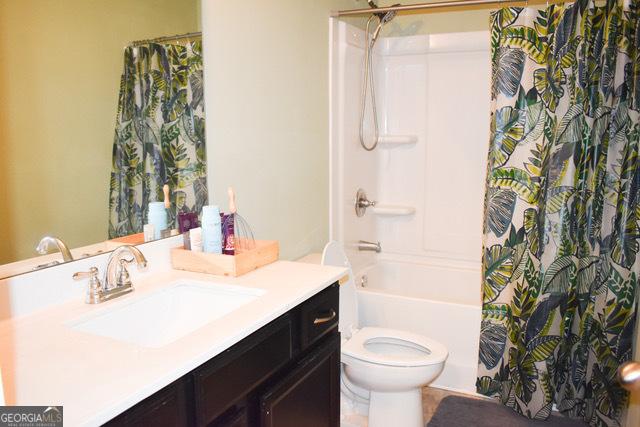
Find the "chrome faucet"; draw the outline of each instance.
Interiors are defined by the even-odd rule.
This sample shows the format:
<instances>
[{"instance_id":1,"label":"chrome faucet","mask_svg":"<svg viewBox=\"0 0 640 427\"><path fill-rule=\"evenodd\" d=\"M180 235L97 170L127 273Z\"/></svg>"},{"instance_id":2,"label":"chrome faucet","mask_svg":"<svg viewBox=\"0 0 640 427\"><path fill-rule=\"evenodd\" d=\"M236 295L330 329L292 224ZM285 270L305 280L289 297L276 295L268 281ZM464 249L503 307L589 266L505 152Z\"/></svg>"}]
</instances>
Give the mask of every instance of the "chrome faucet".
<instances>
[{"instance_id":1,"label":"chrome faucet","mask_svg":"<svg viewBox=\"0 0 640 427\"><path fill-rule=\"evenodd\" d=\"M122 245L115 249L109 256L103 281L103 285L106 291L118 288L132 288L132 284L126 265L135 261L139 269L147 267L147 261L143 254L137 247L130 245ZM129 252L135 258L124 259L125 252Z\"/></svg>"},{"instance_id":2,"label":"chrome faucet","mask_svg":"<svg viewBox=\"0 0 640 427\"><path fill-rule=\"evenodd\" d=\"M60 239L56 237L52 236L46 236L41 239L36 248L37 253L43 255L47 254L50 246L53 245L57 246L57 249L61 252L64 262L68 262L73 260L73 257L67 245Z\"/></svg>"},{"instance_id":3,"label":"chrome faucet","mask_svg":"<svg viewBox=\"0 0 640 427\"><path fill-rule=\"evenodd\" d=\"M380 253L381 251L381 246L380 242L371 242L360 240L357 245L358 250L361 251L375 251L376 253Z\"/></svg>"},{"instance_id":4,"label":"chrome faucet","mask_svg":"<svg viewBox=\"0 0 640 427\"><path fill-rule=\"evenodd\" d=\"M89 278L89 284L86 295L85 302L91 304L97 304L129 293L134 290L126 265L135 261L139 268L145 268L147 264L147 260L139 249L134 246L128 245L123 245L114 250L109 256L104 276L102 281L98 278L99 274L98 269L93 267L87 272L78 272L73 275L74 280L79 280L85 278ZM134 257L128 259L123 256L128 252Z\"/></svg>"}]
</instances>

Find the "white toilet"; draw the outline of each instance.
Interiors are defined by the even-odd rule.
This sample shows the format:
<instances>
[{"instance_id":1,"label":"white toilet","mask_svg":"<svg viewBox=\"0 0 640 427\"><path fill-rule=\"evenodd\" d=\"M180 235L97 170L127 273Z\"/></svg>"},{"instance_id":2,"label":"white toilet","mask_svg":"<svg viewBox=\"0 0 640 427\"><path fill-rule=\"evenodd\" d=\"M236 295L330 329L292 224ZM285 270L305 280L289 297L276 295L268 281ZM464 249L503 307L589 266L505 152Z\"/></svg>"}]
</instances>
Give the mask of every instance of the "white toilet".
<instances>
[{"instance_id":1,"label":"white toilet","mask_svg":"<svg viewBox=\"0 0 640 427\"><path fill-rule=\"evenodd\" d=\"M341 244L337 242L331 242L324 248L321 264L348 267L350 276L340 287L339 328L342 337L341 360L342 364L341 387L341 423L343 427L362 425L368 420L368 427L423 427L423 418L421 388L434 380L442 371L448 355L447 349L441 344L421 335L399 330L374 327L366 327L358 328L358 314L356 290L351 266Z\"/></svg>"}]
</instances>

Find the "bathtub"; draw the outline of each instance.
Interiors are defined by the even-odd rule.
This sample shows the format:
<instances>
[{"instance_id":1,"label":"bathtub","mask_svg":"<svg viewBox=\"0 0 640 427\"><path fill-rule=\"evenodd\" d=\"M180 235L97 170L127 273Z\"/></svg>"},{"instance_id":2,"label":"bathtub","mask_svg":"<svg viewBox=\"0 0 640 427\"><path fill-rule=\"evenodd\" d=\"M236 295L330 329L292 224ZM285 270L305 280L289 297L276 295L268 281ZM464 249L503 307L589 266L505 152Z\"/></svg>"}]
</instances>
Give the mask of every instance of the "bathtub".
<instances>
[{"instance_id":1,"label":"bathtub","mask_svg":"<svg viewBox=\"0 0 640 427\"><path fill-rule=\"evenodd\" d=\"M474 393L478 362L478 347L481 316L480 273L478 268L427 265L418 263L381 260L354 273L356 279L360 325L386 327L406 330L423 335L438 341L447 347L449 355L443 372L430 386L466 393Z\"/></svg>"}]
</instances>

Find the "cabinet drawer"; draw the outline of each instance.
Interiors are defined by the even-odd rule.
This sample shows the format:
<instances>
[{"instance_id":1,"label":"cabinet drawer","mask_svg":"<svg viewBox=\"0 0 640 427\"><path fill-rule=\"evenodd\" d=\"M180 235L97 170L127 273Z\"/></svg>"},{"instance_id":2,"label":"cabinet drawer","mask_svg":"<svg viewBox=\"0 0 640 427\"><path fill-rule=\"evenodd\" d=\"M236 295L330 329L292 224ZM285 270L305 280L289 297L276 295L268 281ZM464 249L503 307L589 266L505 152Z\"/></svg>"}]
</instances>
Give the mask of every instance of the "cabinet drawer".
<instances>
[{"instance_id":1,"label":"cabinet drawer","mask_svg":"<svg viewBox=\"0 0 640 427\"><path fill-rule=\"evenodd\" d=\"M196 415L196 425L201 426L207 425L237 401L242 398L254 388L291 359L292 355L292 328L290 315L285 315L253 334L249 340L242 341L211 361L194 371L193 375L194 387L194 396Z\"/></svg>"},{"instance_id":2,"label":"cabinet drawer","mask_svg":"<svg viewBox=\"0 0 640 427\"><path fill-rule=\"evenodd\" d=\"M330 331L337 327L338 323L339 303L339 283L335 283L301 305L300 312L300 318L301 346L303 350Z\"/></svg>"}]
</instances>

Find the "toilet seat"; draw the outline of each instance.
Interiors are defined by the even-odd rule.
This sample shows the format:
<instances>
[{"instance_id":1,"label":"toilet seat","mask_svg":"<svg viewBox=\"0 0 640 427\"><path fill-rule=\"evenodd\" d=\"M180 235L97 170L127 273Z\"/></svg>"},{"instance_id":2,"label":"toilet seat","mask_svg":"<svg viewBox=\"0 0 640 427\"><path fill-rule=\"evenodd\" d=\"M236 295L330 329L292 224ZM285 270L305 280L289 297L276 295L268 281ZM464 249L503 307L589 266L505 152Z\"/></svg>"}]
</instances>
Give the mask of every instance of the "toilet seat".
<instances>
[{"instance_id":1,"label":"toilet seat","mask_svg":"<svg viewBox=\"0 0 640 427\"><path fill-rule=\"evenodd\" d=\"M342 354L366 362L382 365L401 367L427 366L444 362L448 355L448 351L442 344L421 335L394 329L374 327L364 327L356 332L342 347Z\"/></svg>"}]
</instances>

